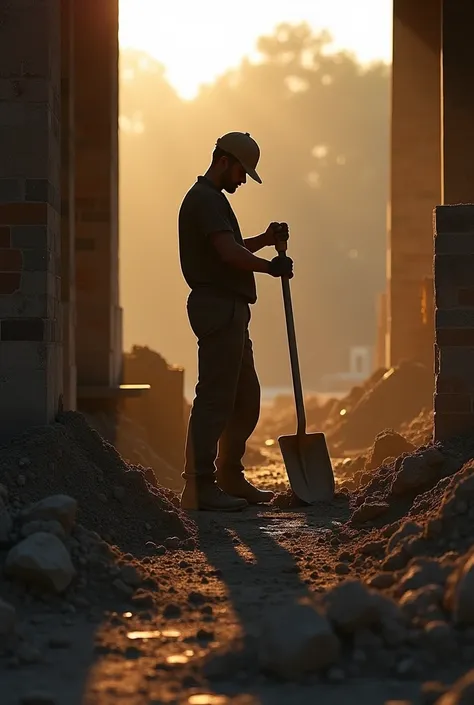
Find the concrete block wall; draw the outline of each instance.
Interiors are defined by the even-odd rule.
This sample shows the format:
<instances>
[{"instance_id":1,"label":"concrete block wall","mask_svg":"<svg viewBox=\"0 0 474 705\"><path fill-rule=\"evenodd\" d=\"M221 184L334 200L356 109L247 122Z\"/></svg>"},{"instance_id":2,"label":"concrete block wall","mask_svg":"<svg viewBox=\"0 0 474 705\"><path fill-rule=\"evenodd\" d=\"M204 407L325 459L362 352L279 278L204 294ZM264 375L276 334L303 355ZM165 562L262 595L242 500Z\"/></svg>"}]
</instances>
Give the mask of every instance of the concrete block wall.
<instances>
[{"instance_id":1,"label":"concrete block wall","mask_svg":"<svg viewBox=\"0 0 474 705\"><path fill-rule=\"evenodd\" d=\"M62 392L60 243L60 2L21 2L2 7L0 51L0 394L0 436L7 437L32 425L49 423L57 412Z\"/></svg>"},{"instance_id":2,"label":"concrete block wall","mask_svg":"<svg viewBox=\"0 0 474 705\"><path fill-rule=\"evenodd\" d=\"M434 405L434 432L436 440L442 440L474 429L474 204L439 206L434 211L435 252L434 267L435 297L435 360L436 382Z\"/></svg>"}]
</instances>

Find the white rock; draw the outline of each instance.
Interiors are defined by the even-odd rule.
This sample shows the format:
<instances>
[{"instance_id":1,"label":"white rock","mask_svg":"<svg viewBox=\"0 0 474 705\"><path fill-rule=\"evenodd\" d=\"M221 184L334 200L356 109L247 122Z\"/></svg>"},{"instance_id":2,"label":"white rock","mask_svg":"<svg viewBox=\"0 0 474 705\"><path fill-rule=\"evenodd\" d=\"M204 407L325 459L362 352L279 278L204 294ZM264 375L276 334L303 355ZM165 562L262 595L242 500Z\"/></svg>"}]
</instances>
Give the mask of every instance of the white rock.
<instances>
[{"instance_id":1,"label":"white rock","mask_svg":"<svg viewBox=\"0 0 474 705\"><path fill-rule=\"evenodd\" d=\"M327 619L314 608L310 603L302 601L282 608L269 607L263 618L259 646L259 660L262 670L274 673L286 679L295 679L307 672L315 672L336 663L339 657L340 647L339 641Z\"/></svg>"},{"instance_id":2,"label":"white rock","mask_svg":"<svg viewBox=\"0 0 474 705\"><path fill-rule=\"evenodd\" d=\"M0 543L6 543L8 542L13 523L12 519L10 515L3 499L0 494Z\"/></svg>"},{"instance_id":3,"label":"white rock","mask_svg":"<svg viewBox=\"0 0 474 705\"><path fill-rule=\"evenodd\" d=\"M11 549L7 556L5 567L6 573L24 582L57 592L61 592L67 588L75 575L75 570L68 552L61 540L51 533L39 532L29 536Z\"/></svg>"},{"instance_id":4,"label":"white rock","mask_svg":"<svg viewBox=\"0 0 474 705\"><path fill-rule=\"evenodd\" d=\"M23 525L21 529L21 536L26 537L34 533L41 532L51 533L55 535L59 538L64 541L67 536L63 526L56 520L33 520Z\"/></svg>"},{"instance_id":5,"label":"white rock","mask_svg":"<svg viewBox=\"0 0 474 705\"><path fill-rule=\"evenodd\" d=\"M16 611L14 607L0 598L0 636L6 636L14 632L15 628L16 620Z\"/></svg>"},{"instance_id":6,"label":"white rock","mask_svg":"<svg viewBox=\"0 0 474 705\"><path fill-rule=\"evenodd\" d=\"M73 498L67 495L62 495L58 494L47 497L26 509L24 515L25 519L29 521L36 520L58 520L66 532L70 532L75 523L77 511L77 501Z\"/></svg>"}]
</instances>

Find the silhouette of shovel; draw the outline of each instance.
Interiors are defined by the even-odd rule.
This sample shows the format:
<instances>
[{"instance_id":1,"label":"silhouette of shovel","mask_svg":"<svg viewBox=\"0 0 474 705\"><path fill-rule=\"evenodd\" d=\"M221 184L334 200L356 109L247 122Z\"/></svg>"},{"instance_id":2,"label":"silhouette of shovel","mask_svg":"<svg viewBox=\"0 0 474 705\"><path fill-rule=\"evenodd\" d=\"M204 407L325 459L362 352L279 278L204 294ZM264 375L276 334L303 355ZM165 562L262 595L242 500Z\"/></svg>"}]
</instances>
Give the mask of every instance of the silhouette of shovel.
<instances>
[{"instance_id":1,"label":"silhouette of shovel","mask_svg":"<svg viewBox=\"0 0 474 705\"><path fill-rule=\"evenodd\" d=\"M306 433L306 418L298 356L289 277L282 277L282 288L291 366L297 421L297 430L295 435L280 436L278 440L291 488L296 496L305 503L310 504L320 501L331 501L334 495L335 485L333 470L324 433ZM275 245L280 257L286 257L287 241L280 241Z\"/></svg>"}]
</instances>

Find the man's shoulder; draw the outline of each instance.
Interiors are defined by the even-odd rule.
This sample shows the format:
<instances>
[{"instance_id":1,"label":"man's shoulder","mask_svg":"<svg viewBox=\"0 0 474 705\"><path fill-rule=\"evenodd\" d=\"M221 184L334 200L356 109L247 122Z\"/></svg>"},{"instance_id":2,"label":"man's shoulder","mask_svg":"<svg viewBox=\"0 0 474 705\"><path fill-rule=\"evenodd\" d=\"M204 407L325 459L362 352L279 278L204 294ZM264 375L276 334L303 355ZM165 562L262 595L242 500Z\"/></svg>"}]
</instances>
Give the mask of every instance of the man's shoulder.
<instances>
[{"instance_id":1,"label":"man's shoulder","mask_svg":"<svg viewBox=\"0 0 474 705\"><path fill-rule=\"evenodd\" d=\"M189 189L182 200L181 208L192 207L198 207L201 205L209 207L215 206L227 202L227 200L223 194L217 190L198 180Z\"/></svg>"}]
</instances>

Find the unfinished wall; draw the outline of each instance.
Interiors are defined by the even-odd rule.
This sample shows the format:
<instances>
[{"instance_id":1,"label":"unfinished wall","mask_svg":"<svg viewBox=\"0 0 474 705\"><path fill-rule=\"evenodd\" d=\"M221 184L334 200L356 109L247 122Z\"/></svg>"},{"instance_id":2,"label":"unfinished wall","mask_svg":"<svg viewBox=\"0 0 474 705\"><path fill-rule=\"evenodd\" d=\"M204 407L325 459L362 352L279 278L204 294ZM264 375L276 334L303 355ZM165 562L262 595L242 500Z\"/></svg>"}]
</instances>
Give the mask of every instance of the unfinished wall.
<instances>
[{"instance_id":1,"label":"unfinished wall","mask_svg":"<svg viewBox=\"0 0 474 705\"><path fill-rule=\"evenodd\" d=\"M95 0L83 0L74 4L75 42L74 46L76 219L75 226L76 257L77 345L77 372L79 385L115 386L120 382L122 353L121 310L119 306L118 247L118 0L99 2Z\"/></svg>"},{"instance_id":2,"label":"unfinished wall","mask_svg":"<svg viewBox=\"0 0 474 705\"><path fill-rule=\"evenodd\" d=\"M394 0L391 165L391 202L389 215L388 274L388 360L391 365L399 364L402 359L419 359L427 353L419 348L424 339L420 335L423 280L431 275L433 250L431 214L435 206L441 202L441 139L440 86L441 0L417 3L412 0ZM428 348L432 348L433 336L428 343Z\"/></svg>"},{"instance_id":3,"label":"unfinished wall","mask_svg":"<svg viewBox=\"0 0 474 705\"><path fill-rule=\"evenodd\" d=\"M435 440L442 440L474 428L474 221L474 205L454 205L436 207L434 220L435 240L435 261L434 274L435 278L436 356L435 426Z\"/></svg>"},{"instance_id":4,"label":"unfinished wall","mask_svg":"<svg viewBox=\"0 0 474 705\"><path fill-rule=\"evenodd\" d=\"M60 276L60 3L52 2L3 4L0 29L0 100L0 278L0 435L7 436L30 426L50 422L57 411L62 388Z\"/></svg>"}]
</instances>

